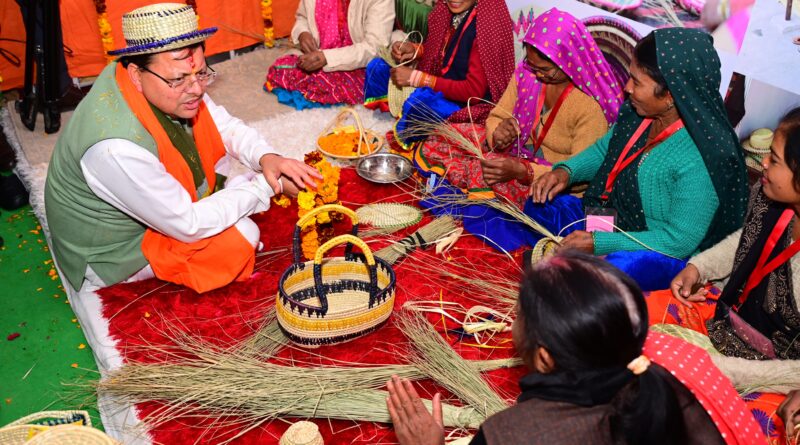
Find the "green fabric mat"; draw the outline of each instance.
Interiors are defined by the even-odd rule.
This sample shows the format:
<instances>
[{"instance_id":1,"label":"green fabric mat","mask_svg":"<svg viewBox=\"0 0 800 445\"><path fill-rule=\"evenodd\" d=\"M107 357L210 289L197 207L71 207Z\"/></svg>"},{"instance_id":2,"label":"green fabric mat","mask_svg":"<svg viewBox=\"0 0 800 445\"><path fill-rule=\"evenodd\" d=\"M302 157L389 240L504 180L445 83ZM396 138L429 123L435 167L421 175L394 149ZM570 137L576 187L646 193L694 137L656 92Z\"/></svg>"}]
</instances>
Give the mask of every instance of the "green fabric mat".
<instances>
[{"instance_id":1,"label":"green fabric mat","mask_svg":"<svg viewBox=\"0 0 800 445\"><path fill-rule=\"evenodd\" d=\"M97 368L90 349L71 308L53 264L41 227L30 206L14 211L0 211L0 235L6 243L0 250L0 293L3 309L0 314L0 427L31 413L48 410L85 409L91 413L93 426L102 428L96 409L97 399L86 400L85 394L75 400L76 393L62 385L97 378Z\"/></svg>"}]
</instances>

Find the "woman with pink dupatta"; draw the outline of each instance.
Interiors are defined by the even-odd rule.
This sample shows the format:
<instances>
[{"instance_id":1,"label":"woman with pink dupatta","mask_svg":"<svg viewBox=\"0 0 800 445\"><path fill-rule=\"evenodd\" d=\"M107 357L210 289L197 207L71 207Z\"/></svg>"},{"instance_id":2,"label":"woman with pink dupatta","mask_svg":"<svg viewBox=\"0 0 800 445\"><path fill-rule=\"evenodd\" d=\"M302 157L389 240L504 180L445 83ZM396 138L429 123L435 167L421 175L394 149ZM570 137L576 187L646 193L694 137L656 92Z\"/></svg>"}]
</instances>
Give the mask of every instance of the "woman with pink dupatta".
<instances>
[{"instance_id":1,"label":"woman with pink dupatta","mask_svg":"<svg viewBox=\"0 0 800 445\"><path fill-rule=\"evenodd\" d=\"M299 47L301 54L292 54L281 57L269 68L264 89L277 95L279 102L301 109L325 105L362 103L366 64L377 56L379 49L389 45L395 18L394 0L301 0L296 15L296 21L291 34L291 41Z\"/></svg>"},{"instance_id":2,"label":"woman with pink dupatta","mask_svg":"<svg viewBox=\"0 0 800 445\"><path fill-rule=\"evenodd\" d=\"M485 128L462 123L456 127L471 139L477 138L487 149L486 160L480 160L473 155L453 148L451 142L439 137L429 139L415 155L415 164L426 177L435 174L446 179L453 185L466 191L472 199L485 199L500 194L521 207L528 195L528 188L532 179L549 170L552 163L563 161L585 149L608 131L609 126L615 122L622 100L622 87L627 79L619 79L581 21L567 13L553 8L536 18L523 39L526 56L517 67L505 92L487 118Z\"/></svg>"}]
</instances>

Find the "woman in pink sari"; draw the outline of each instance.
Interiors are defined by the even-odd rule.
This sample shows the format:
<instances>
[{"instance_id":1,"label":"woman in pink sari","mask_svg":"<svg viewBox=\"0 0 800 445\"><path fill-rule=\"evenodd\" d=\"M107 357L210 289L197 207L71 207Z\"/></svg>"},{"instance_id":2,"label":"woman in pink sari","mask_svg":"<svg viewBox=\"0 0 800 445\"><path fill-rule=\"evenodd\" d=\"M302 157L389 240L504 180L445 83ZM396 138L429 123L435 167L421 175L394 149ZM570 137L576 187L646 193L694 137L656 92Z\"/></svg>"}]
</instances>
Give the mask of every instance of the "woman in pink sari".
<instances>
[{"instance_id":1,"label":"woman in pink sari","mask_svg":"<svg viewBox=\"0 0 800 445\"><path fill-rule=\"evenodd\" d=\"M452 142L440 137L430 138L415 154L415 164L425 177L434 174L446 178L451 184L466 191L474 199L490 198L499 193L521 207L528 196L528 186L533 178L549 170L552 163L563 161L585 149L608 131L609 126L615 122L622 99L622 87L627 79L619 79L582 22L569 14L554 8L537 17L524 37L525 57L517 67L507 88L486 120L485 128L463 123L456 127L471 139L477 135L489 150L482 161L473 155L453 148Z\"/></svg>"},{"instance_id":2,"label":"woman in pink sari","mask_svg":"<svg viewBox=\"0 0 800 445\"><path fill-rule=\"evenodd\" d=\"M280 102L300 109L322 105L362 103L366 64L377 56L379 48L389 46L395 16L394 0L301 0L296 15L296 21L291 34L291 41L300 48L300 54L291 54L278 58L268 71L264 89L277 95Z\"/></svg>"}]
</instances>

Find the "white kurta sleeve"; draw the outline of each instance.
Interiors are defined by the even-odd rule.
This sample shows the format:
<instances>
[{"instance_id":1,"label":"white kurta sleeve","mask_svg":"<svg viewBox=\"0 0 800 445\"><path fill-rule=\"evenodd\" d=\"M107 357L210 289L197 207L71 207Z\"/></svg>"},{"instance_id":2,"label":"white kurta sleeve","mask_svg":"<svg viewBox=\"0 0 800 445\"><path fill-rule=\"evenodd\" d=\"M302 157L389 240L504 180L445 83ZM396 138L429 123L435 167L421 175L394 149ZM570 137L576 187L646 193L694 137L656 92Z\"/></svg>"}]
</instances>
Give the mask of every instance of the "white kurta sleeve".
<instances>
[{"instance_id":1,"label":"white kurta sleeve","mask_svg":"<svg viewBox=\"0 0 800 445\"><path fill-rule=\"evenodd\" d=\"M243 164L255 171L261 171L259 161L264 154L277 154L274 148L254 129L246 124L241 120L230 115L224 107L215 104L211 98L206 93L204 100L211 116L217 127L228 154L238 160Z\"/></svg>"},{"instance_id":2,"label":"white kurta sleeve","mask_svg":"<svg viewBox=\"0 0 800 445\"><path fill-rule=\"evenodd\" d=\"M261 174L255 175L253 179L215 193L196 202L192 202L190 195L176 179L168 173L157 157L138 145L124 139L106 139L90 147L81 159L80 164L89 188L100 198L143 224L168 236L184 242L192 242L215 235L233 225L242 218L268 209L270 199L274 194ZM229 138L234 131L237 141L232 144L248 163L263 150L268 150L266 143L258 145L255 130L252 135L233 122L222 123ZM253 145L247 145L246 141L252 141Z\"/></svg>"}]
</instances>

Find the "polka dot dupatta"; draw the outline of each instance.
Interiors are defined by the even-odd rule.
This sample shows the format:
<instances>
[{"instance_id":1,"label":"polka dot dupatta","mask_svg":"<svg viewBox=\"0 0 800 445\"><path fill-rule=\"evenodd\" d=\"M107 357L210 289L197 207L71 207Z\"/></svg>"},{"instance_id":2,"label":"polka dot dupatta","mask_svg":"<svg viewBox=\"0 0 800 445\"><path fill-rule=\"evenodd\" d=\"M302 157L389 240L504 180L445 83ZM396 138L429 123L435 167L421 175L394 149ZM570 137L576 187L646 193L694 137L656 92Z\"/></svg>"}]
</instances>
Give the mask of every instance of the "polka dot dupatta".
<instances>
[{"instance_id":1,"label":"polka dot dupatta","mask_svg":"<svg viewBox=\"0 0 800 445\"><path fill-rule=\"evenodd\" d=\"M730 382L714 364L706 351L683 340L672 336L651 331L648 335L642 353L653 362L666 369L692 393L708 414L727 445L746 445L767 443L767 440L757 422Z\"/></svg>"},{"instance_id":2,"label":"polka dot dupatta","mask_svg":"<svg viewBox=\"0 0 800 445\"><path fill-rule=\"evenodd\" d=\"M747 205L748 187L743 153L737 137L727 117L719 90L721 77L719 56L713 46L713 37L700 30L679 28L653 30L656 44L658 67L664 77L677 109L688 133L697 147L706 167L720 203L708 231L698 249L705 250L742 226ZM636 113L628 101L621 108L612 138L609 143L608 154L585 194L585 205L590 206L601 205L600 197L603 193L606 179L624 147L644 119ZM638 184L636 167L622 170L616 181L610 200L618 211L620 227L628 231L647 230ZM643 146L647 138L644 134L633 147L634 151ZM682 159L675 159L676 164Z\"/></svg>"}]
</instances>

